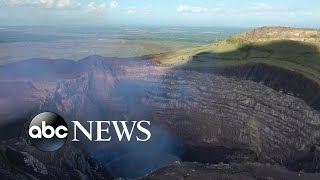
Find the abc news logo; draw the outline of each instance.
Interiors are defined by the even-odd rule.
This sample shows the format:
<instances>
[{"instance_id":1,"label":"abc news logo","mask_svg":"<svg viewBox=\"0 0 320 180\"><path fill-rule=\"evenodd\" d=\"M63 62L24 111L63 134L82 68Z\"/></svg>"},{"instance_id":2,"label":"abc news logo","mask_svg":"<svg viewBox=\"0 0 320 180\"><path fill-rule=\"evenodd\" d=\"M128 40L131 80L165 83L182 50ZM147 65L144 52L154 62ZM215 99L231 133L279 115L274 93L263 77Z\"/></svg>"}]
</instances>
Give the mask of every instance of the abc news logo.
<instances>
[{"instance_id":1,"label":"abc news logo","mask_svg":"<svg viewBox=\"0 0 320 180\"><path fill-rule=\"evenodd\" d=\"M128 127L128 121L87 121L86 124L90 128L86 128L78 121L72 121L73 127L73 136L72 141L80 141L77 136L77 132L81 133L90 141L107 142L113 139L109 133L112 127L117 137L116 140L122 141L125 136L127 141L133 140L142 142L147 141L151 138L151 133L146 127L150 127L150 121L132 121L132 126ZM55 151L62 147L65 143L68 138L68 128L67 124L63 118L59 115L55 113L51 112L43 112L34 117L30 123L28 132L30 140L33 146L40 150L45 151ZM139 136L132 137L136 128L140 134ZM95 127L95 132L93 132L93 127ZM94 134L96 138L93 140Z\"/></svg>"}]
</instances>

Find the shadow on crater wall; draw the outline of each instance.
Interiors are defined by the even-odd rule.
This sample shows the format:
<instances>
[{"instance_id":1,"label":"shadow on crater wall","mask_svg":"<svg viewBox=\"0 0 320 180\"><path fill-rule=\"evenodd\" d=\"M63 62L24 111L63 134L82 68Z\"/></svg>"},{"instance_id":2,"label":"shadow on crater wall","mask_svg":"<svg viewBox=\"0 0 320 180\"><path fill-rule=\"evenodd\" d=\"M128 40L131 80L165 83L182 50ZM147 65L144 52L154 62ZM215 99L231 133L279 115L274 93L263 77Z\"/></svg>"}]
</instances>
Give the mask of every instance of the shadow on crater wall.
<instances>
[{"instance_id":1,"label":"shadow on crater wall","mask_svg":"<svg viewBox=\"0 0 320 180\"><path fill-rule=\"evenodd\" d=\"M223 53L202 52L194 55L188 63L183 65L181 68L194 70L196 71L213 73L227 77L233 77L245 80L249 80L267 85L277 91L303 99L307 104L319 111L320 109L320 52L316 46L294 41L279 41L263 45L246 45L234 51ZM215 63L219 64L218 66L214 66ZM201 67L201 63L206 64Z\"/></svg>"}]
</instances>

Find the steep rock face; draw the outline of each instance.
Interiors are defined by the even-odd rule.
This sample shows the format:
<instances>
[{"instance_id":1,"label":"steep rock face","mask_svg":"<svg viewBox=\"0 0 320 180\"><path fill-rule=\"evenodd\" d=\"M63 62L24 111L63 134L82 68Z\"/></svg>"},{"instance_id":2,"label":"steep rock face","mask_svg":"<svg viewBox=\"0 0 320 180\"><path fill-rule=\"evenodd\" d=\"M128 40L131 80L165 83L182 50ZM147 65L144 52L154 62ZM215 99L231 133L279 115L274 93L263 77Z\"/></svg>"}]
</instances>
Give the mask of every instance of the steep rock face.
<instances>
[{"instance_id":1,"label":"steep rock face","mask_svg":"<svg viewBox=\"0 0 320 180\"><path fill-rule=\"evenodd\" d=\"M241 147L254 150L258 155L260 161L283 163L298 151L309 151L315 144L319 144L320 130L320 113L310 107L303 101L292 96L282 94L261 84L249 81L227 78L211 74L191 71L177 70L165 76L162 86L162 94L150 92L144 102L157 109L154 119L166 123L169 128L190 144L205 143L233 148Z\"/></svg>"},{"instance_id":2,"label":"steep rock face","mask_svg":"<svg viewBox=\"0 0 320 180\"><path fill-rule=\"evenodd\" d=\"M209 68L182 68L188 70L194 70L194 71L211 73L227 77L235 78L244 80L248 80L263 84L279 92L297 97L303 100L310 106L316 109L316 110L320 110L320 88L319 84L315 81L300 74L296 72L288 70L272 65L261 63L247 63L249 64L242 65L219 68L207 67Z\"/></svg>"},{"instance_id":3,"label":"steep rock face","mask_svg":"<svg viewBox=\"0 0 320 180\"><path fill-rule=\"evenodd\" d=\"M277 166L273 166L256 163L236 164L223 164L223 163L211 165L206 164L183 162L185 163L177 162L172 165L158 170L140 179L142 180L161 180L159 179L173 180L182 179L199 180L197 179L206 180L218 179L223 180L256 180L261 179L265 180L278 179L305 180L316 180L320 178L320 174L310 174L294 172L291 172L281 167Z\"/></svg>"},{"instance_id":4,"label":"steep rock face","mask_svg":"<svg viewBox=\"0 0 320 180\"><path fill-rule=\"evenodd\" d=\"M108 79L108 77L113 77L105 73L105 79L99 78L100 74L91 72L86 73L78 78L58 82L55 88L45 99L40 106L41 111L52 111L61 113L64 117L73 119L86 118L90 118L85 114L89 113L91 116L95 114L99 115L99 114L103 113L103 106L100 104L105 102L107 97L108 97L114 82L114 79Z\"/></svg>"},{"instance_id":5,"label":"steep rock face","mask_svg":"<svg viewBox=\"0 0 320 180\"><path fill-rule=\"evenodd\" d=\"M264 84L269 87L285 94L289 94L302 99L309 105L317 110L320 110L320 87L318 83L306 77L301 74L274 66L261 63L251 63L253 64L248 64L234 67L224 68L212 70L212 72L228 77L235 77L246 80L249 80Z\"/></svg>"},{"instance_id":6,"label":"steep rock face","mask_svg":"<svg viewBox=\"0 0 320 180\"><path fill-rule=\"evenodd\" d=\"M98 168L82 151L73 145L69 144L56 152L50 153L40 151L31 146L23 139L15 139L1 143L0 150L0 174L2 179L105 179L107 180L112 178L108 172Z\"/></svg>"},{"instance_id":7,"label":"steep rock face","mask_svg":"<svg viewBox=\"0 0 320 180\"><path fill-rule=\"evenodd\" d=\"M144 90L152 86L159 86L159 76L167 71L168 67L158 67L147 62L138 62L120 59L119 62L100 57L93 56L80 61L82 65L87 71L77 78L62 80L58 81L56 87L50 92L42 103L40 107L41 110L48 110L57 112L69 119L99 119L112 118L112 113L127 113L128 109L138 106L137 104L145 94Z\"/></svg>"}]
</instances>

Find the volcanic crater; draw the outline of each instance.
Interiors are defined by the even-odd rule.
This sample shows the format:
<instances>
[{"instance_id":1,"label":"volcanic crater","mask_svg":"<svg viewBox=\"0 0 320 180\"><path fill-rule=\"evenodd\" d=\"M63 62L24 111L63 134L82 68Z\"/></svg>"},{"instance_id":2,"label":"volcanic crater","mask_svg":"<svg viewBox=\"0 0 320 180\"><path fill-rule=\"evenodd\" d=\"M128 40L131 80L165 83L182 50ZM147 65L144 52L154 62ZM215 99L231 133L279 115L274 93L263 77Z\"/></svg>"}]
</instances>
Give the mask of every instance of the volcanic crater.
<instances>
[{"instance_id":1,"label":"volcanic crater","mask_svg":"<svg viewBox=\"0 0 320 180\"><path fill-rule=\"evenodd\" d=\"M310 179L320 178L320 139L320 87L318 82L302 73L261 61L251 61L232 66L200 67L194 64L206 62L209 57L224 55L206 53L196 55L184 65L156 63L153 56L137 58L111 58L94 55L78 61L62 60L29 60L0 66L0 107L2 133L8 133L7 127L22 127L17 133L10 132L11 138L25 139L25 117L30 117L41 111L55 111L69 121L76 119L82 121L108 119L149 119L154 125L152 141L143 145L128 143L95 144L79 143L70 143L71 147L78 148L93 162L109 173L108 178L114 177L133 178L141 177L162 167L167 166L145 177L147 179L188 177L195 179L199 176L229 178L236 178L235 172L248 172L240 175L245 179L255 179L271 177L278 179L287 175L295 179L301 178ZM93 178L99 172L89 173L91 168L86 166L77 168L77 177ZM13 143L3 143L0 149L4 155L0 157L4 159L10 158L5 153L16 147ZM27 142L23 145L28 147L28 154L45 162ZM149 161L136 163L144 152L153 159ZM35 176L22 168L18 172L21 177ZM263 168L268 169L269 174L261 172ZM122 171L114 167L122 167L126 171ZM6 177L13 177L13 174L5 174ZM65 150L56 153L69 153ZM67 166L62 158L63 167ZM201 175L197 171L206 172ZM244 57L250 60L250 55ZM5 169L6 165L0 168Z\"/></svg>"}]
</instances>

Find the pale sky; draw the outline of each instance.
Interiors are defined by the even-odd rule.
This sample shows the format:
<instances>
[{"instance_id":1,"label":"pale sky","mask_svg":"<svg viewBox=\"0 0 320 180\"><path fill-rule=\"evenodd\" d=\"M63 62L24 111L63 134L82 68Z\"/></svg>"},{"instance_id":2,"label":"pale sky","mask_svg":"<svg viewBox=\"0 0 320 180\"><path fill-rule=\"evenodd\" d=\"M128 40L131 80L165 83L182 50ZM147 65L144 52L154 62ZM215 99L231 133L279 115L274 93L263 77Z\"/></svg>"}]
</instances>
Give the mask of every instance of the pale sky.
<instances>
[{"instance_id":1,"label":"pale sky","mask_svg":"<svg viewBox=\"0 0 320 180\"><path fill-rule=\"evenodd\" d=\"M200 26L218 26L247 27L264 26L273 25L303 27L320 27L320 1L316 0L256 0L173 0L74 0L0 0L0 25L70 25L68 24L89 25L124 24L125 25L177 25Z\"/></svg>"}]
</instances>

